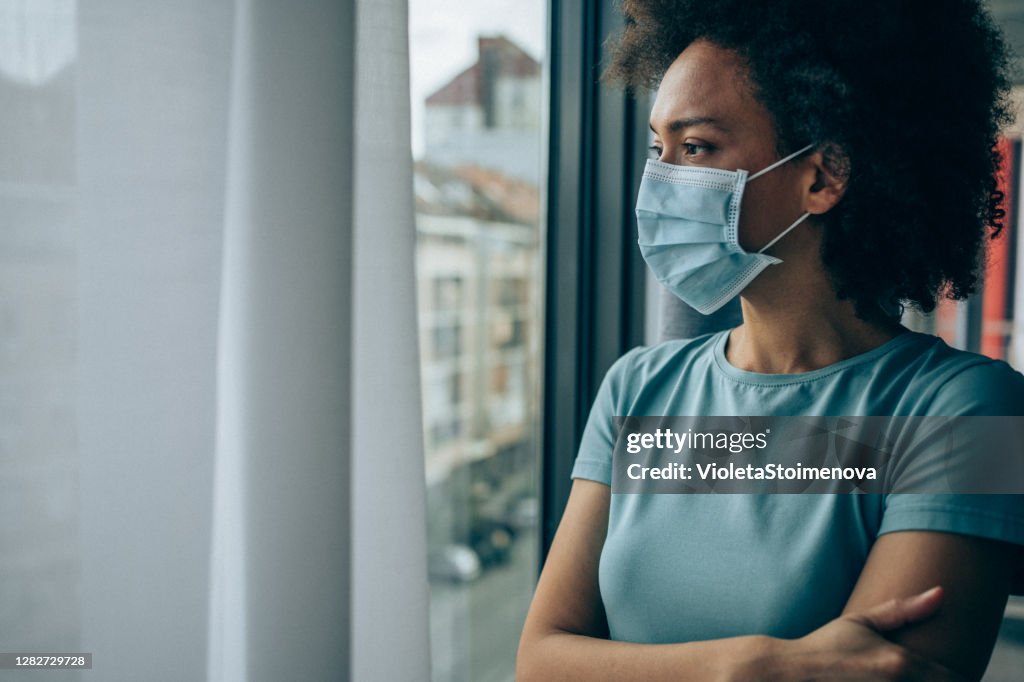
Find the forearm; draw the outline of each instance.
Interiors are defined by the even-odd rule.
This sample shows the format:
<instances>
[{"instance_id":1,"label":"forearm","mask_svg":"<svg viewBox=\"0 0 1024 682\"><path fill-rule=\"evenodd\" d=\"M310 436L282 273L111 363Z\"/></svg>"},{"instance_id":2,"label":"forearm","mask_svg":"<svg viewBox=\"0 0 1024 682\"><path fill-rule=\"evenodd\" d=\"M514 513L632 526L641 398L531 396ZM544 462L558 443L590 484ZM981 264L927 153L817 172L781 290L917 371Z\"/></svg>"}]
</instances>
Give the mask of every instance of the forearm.
<instances>
[{"instance_id":1,"label":"forearm","mask_svg":"<svg viewBox=\"0 0 1024 682\"><path fill-rule=\"evenodd\" d=\"M778 666L784 641L762 636L751 636L675 644L640 644L608 640L563 632L554 632L523 643L517 663L517 682L568 680L582 680L597 682L644 679L642 680L685 682L689 680L717 682L765 679L761 662L771 662L775 674L771 679L780 679Z\"/></svg>"}]
</instances>

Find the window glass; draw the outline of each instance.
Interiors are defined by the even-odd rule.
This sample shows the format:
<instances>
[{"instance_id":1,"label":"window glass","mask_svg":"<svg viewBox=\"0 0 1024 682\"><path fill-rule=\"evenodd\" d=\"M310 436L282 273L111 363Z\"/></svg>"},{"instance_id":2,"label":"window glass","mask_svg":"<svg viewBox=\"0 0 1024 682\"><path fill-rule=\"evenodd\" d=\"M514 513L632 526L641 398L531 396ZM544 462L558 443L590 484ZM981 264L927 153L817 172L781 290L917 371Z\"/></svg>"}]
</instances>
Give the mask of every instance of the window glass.
<instances>
[{"instance_id":1,"label":"window glass","mask_svg":"<svg viewBox=\"0 0 1024 682\"><path fill-rule=\"evenodd\" d=\"M425 433L433 680L512 680L518 639L537 576L543 268L541 206L543 119L542 75L545 65L547 3L537 1L486 0L458 5L440 0L410 0L410 37L420 336Z\"/></svg>"}]
</instances>

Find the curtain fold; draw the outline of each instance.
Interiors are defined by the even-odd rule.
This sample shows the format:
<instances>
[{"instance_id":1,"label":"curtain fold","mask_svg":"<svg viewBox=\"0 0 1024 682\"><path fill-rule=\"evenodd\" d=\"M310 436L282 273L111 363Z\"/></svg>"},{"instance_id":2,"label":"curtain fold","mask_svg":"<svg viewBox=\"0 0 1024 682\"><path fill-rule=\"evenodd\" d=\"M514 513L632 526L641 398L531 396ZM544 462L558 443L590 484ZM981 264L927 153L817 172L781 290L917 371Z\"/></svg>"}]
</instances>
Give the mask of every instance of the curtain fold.
<instances>
[{"instance_id":1,"label":"curtain fold","mask_svg":"<svg viewBox=\"0 0 1024 682\"><path fill-rule=\"evenodd\" d=\"M218 359L217 448L214 499L208 674L210 680L409 680L429 678L424 483L416 321L406 11L405 0L358 2L311 0L298 4L240 0L236 9Z\"/></svg>"},{"instance_id":2,"label":"curtain fold","mask_svg":"<svg viewBox=\"0 0 1024 682\"><path fill-rule=\"evenodd\" d=\"M357 4L356 110L352 352L353 390L352 431L353 559L352 680L429 680L428 595L426 560L426 513L419 360L416 317L415 239L409 89L408 12L406 0L360 0Z\"/></svg>"},{"instance_id":3,"label":"curtain fold","mask_svg":"<svg viewBox=\"0 0 1024 682\"><path fill-rule=\"evenodd\" d=\"M353 4L324 0L288 4L261 0L240 0L236 5L218 359L218 409L213 560L211 586L209 680L321 680L346 678L349 625L350 500L348 495L349 327L352 159Z\"/></svg>"},{"instance_id":4,"label":"curtain fold","mask_svg":"<svg viewBox=\"0 0 1024 682\"><path fill-rule=\"evenodd\" d=\"M61 542L81 559L72 597L46 603L35 614L7 601L3 609L27 636L19 648L8 648L14 629L2 628L6 651L79 651L93 653L93 670L81 678L109 681L203 679L205 671L215 401L214 386L223 211L223 192L232 8L228 0L184 0L169 4L116 0L92 0L77 7L78 59L50 81L58 89L8 90L1 116L7 131L25 147L0 146L2 172L36 184L30 197L3 205L4 229L23 221L23 245L4 252L27 263L53 263L32 286L40 295L51 291L37 311L58 316L59 347L70 346L71 366L62 366L58 385L42 374L27 374L16 402L29 410L24 426L42 431L73 423L75 431L59 443L62 456L75 463L80 473L70 501L79 542ZM21 373L52 363L56 339L28 336L33 356L18 362ZM5 556L47 557L52 535L28 536ZM46 629L80 609L77 643L52 639ZM37 565L31 580L50 590L72 565ZM31 463L45 456L45 441L33 437L6 454ZM57 500L64 495L53 479L42 479L41 499ZM32 304L5 291L2 304L34 314ZM4 591L32 591L3 572ZM75 680L76 673L62 670L51 676ZM32 515L41 520L49 513L44 503ZM62 234L58 250L45 243Z\"/></svg>"}]
</instances>

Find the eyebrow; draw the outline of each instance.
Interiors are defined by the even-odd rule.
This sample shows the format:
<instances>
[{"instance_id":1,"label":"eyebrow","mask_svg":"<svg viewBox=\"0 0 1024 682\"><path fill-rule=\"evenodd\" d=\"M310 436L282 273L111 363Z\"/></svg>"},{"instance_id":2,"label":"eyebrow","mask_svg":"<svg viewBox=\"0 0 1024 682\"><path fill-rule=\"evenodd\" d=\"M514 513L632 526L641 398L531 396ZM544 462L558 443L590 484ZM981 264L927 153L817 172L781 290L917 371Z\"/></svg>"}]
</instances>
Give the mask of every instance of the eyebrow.
<instances>
[{"instance_id":1,"label":"eyebrow","mask_svg":"<svg viewBox=\"0 0 1024 682\"><path fill-rule=\"evenodd\" d=\"M690 127L701 125L710 125L726 132L727 128L713 118L709 117L690 117L692 118L677 119L668 124L668 132L675 132ZM658 134L653 125L649 123L649 127L653 133Z\"/></svg>"}]
</instances>

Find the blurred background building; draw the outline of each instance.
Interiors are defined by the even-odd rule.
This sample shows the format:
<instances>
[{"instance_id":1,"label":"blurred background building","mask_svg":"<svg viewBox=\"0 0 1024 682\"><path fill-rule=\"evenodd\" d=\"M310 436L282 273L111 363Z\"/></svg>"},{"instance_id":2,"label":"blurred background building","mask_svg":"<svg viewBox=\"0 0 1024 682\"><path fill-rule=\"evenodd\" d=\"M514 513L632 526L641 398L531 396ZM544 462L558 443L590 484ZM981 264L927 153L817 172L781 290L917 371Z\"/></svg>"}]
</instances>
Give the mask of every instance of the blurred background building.
<instances>
[{"instance_id":1,"label":"blurred background building","mask_svg":"<svg viewBox=\"0 0 1024 682\"><path fill-rule=\"evenodd\" d=\"M443 166L471 165L500 171L507 176L538 184L540 176L541 65L522 48L504 36L478 36L478 57L476 61L425 99L425 160Z\"/></svg>"},{"instance_id":2,"label":"blurred background building","mask_svg":"<svg viewBox=\"0 0 1024 682\"><path fill-rule=\"evenodd\" d=\"M511 680L515 647L532 589L538 558L537 530L543 280L540 221L541 65L511 38L478 35L476 60L430 94L424 101L424 150L414 167L419 318L427 489L432 651L435 680Z\"/></svg>"}]
</instances>

